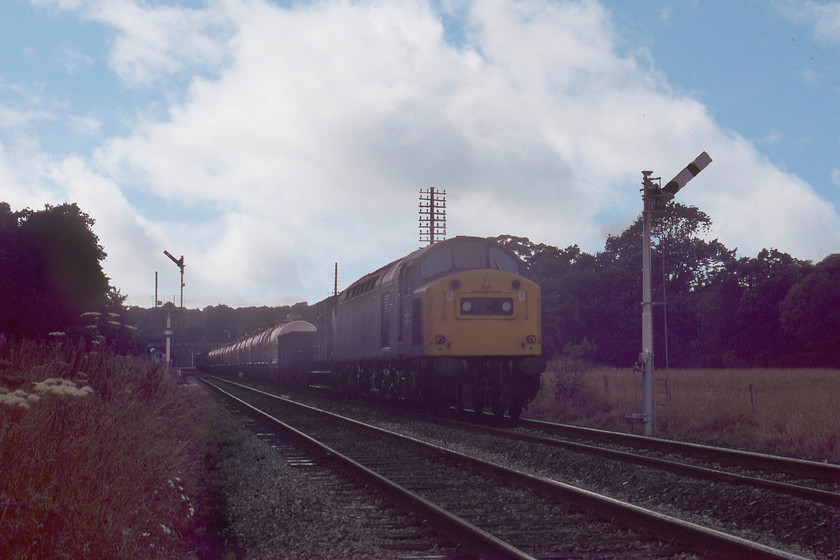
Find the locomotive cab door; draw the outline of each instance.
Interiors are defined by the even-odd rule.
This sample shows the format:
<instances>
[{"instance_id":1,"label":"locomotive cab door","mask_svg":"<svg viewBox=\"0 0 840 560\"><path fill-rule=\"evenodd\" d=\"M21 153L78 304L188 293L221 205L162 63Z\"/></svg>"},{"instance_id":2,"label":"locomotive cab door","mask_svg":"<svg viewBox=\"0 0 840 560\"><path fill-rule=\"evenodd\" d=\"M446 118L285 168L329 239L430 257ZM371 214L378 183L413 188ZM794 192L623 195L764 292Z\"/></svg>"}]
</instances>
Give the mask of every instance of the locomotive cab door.
<instances>
[{"instance_id":1,"label":"locomotive cab door","mask_svg":"<svg viewBox=\"0 0 840 560\"><path fill-rule=\"evenodd\" d=\"M418 314L420 310L420 303L415 303L412 298L411 281L411 265L401 265L399 276L399 310L400 324L398 338L401 354L404 356L417 354L415 341L420 333L415 332L419 326L419 317L415 317L415 309Z\"/></svg>"}]
</instances>

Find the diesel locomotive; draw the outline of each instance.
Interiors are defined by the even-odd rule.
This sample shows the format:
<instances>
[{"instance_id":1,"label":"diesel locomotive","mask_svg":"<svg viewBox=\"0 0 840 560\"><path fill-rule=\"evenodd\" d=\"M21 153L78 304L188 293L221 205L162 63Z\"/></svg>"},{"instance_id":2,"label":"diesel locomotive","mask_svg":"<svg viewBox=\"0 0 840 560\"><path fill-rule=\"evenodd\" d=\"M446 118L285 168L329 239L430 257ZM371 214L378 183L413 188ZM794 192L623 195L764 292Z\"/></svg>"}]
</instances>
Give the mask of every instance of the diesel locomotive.
<instances>
[{"instance_id":1,"label":"diesel locomotive","mask_svg":"<svg viewBox=\"0 0 840 560\"><path fill-rule=\"evenodd\" d=\"M542 356L540 288L525 277L525 265L511 252L489 239L459 236L427 246L360 278L343 291L316 304L314 324L298 320L208 353L209 368L241 372L268 372L282 380L302 380L330 385L347 394L418 403L432 409L469 408L479 412L490 409L498 416L518 417L523 407L535 397L546 363Z\"/></svg>"}]
</instances>

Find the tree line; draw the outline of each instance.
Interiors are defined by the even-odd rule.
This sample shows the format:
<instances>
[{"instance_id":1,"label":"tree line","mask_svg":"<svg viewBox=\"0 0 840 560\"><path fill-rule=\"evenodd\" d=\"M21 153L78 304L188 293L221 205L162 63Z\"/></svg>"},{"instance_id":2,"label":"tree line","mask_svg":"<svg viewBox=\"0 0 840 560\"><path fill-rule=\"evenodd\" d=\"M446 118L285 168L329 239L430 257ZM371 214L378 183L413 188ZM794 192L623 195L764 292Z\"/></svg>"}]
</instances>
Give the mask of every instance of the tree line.
<instances>
[{"instance_id":1,"label":"tree line","mask_svg":"<svg viewBox=\"0 0 840 560\"><path fill-rule=\"evenodd\" d=\"M688 367L840 367L840 254L833 254L817 263L798 259L775 249L763 249L754 257L739 257L717 240L708 240L711 219L699 209L675 203L668 204L653 224L654 353L657 366ZM121 351L142 353L162 337L165 310L173 311L176 338L210 346L226 343L293 318L312 319L313 309L303 302L293 306L233 308L222 304L194 310L176 310L171 303L158 310L124 306L125 297L110 282L100 266L106 254L92 230L93 220L74 203L13 212L8 203L0 203L0 334L29 338L44 338L61 331L68 337L94 335L102 342L118 345ZM527 264L529 276L542 287L543 336L546 355L573 354L595 363L628 368L641 352L642 224L640 217L620 235L607 237L603 251L589 255L575 245L563 249L507 234L494 239L514 252Z\"/></svg>"},{"instance_id":2,"label":"tree line","mask_svg":"<svg viewBox=\"0 0 840 560\"><path fill-rule=\"evenodd\" d=\"M840 254L832 254L816 264L773 249L763 249L754 257L740 257L717 240L707 240L712 220L696 207L671 203L654 219L652 231L652 281L654 308L654 353L658 367L840 367ZM642 216L618 236L608 236L603 252L587 255L575 245L562 249L506 234L495 239L515 252L528 264L530 277L542 287L543 331L547 354L577 354L595 363L625 367L635 363L641 350L642 253Z\"/></svg>"}]
</instances>

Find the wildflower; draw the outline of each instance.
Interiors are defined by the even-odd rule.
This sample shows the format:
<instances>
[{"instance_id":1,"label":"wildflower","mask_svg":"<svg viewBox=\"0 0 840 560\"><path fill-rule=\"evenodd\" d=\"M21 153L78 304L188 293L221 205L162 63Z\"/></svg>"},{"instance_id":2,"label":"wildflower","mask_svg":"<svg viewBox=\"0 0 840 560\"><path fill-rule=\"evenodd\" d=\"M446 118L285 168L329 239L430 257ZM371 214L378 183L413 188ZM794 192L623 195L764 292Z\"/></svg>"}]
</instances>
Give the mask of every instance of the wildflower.
<instances>
[{"instance_id":1,"label":"wildflower","mask_svg":"<svg viewBox=\"0 0 840 560\"><path fill-rule=\"evenodd\" d=\"M6 392L0 392L0 405L10 406L25 409L29 409L29 404L27 401L27 393L20 389L13 392L8 392L8 389L0 388Z\"/></svg>"},{"instance_id":2,"label":"wildflower","mask_svg":"<svg viewBox=\"0 0 840 560\"><path fill-rule=\"evenodd\" d=\"M72 381L68 379L56 378L49 378L41 382L34 384L33 392L40 395L47 394L52 394L58 396L85 397L94 392L92 388L88 386L80 388Z\"/></svg>"}]
</instances>

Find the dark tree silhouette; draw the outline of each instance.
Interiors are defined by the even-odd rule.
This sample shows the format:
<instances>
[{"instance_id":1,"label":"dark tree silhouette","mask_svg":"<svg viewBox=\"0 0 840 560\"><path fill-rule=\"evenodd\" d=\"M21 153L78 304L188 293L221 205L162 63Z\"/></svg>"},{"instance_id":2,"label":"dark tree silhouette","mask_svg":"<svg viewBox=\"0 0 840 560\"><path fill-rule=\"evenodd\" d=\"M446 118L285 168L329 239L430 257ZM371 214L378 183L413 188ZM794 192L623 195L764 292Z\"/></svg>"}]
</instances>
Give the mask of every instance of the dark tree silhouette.
<instances>
[{"instance_id":1,"label":"dark tree silhouette","mask_svg":"<svg viewBox=\"0 0 840 560\"><path fill-rule=\"evenodd\" d=\"M100 264L106 254L92 230L94 220L74 203L55 206L48 205L41 211L24 210L12 213L9 203L0 203L0 324L2 331L25 337L42 337L52 331L65 331L78 323L79 316L82 312L113 310L121 305L123 297L110 286Z\"/></svg>"}]
</instances>

